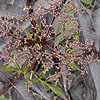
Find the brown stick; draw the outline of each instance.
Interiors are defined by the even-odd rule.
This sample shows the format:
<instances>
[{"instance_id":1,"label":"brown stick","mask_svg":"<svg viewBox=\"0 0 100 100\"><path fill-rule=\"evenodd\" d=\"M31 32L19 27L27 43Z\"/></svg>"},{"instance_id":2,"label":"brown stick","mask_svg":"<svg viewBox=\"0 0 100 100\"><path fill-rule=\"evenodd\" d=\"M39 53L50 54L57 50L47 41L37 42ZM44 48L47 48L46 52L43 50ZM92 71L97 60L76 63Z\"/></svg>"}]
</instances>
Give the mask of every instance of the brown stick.
<instances>
[{"instance_id":1,"label":"brown stick","mask_svg":"<svg viewBox=\"0 0 100 100\"><path fill-rule=\"evenodd\" d=\"M55 36L52 38L51 38L45 42L48 42L54 39L60 35L61 33L62 32L59 33Z\"/></svg>"},{"instance_id":2,"label":"brown stick","mask_svg":"<svg viewBox=\"0 0 100 100\"><path fill-rule=\"evenodd\" d=\"M10 82L9 85L2 90L0 92L0 96L4 94L11 86L12 88L12 84Z\"/></svg>"},{"instance_id":3,"label":"brown stick","mask_svg":"<svg viewBox=\"0 0 100 100\"><path fill-rule=\"evenodd\" d=\"M48 29L47 32L47 36L48 36L51 24L52 25L53 25L55 18L55 16L53 16L53 17L50 24Z\"/></svg>"}]
</instances>

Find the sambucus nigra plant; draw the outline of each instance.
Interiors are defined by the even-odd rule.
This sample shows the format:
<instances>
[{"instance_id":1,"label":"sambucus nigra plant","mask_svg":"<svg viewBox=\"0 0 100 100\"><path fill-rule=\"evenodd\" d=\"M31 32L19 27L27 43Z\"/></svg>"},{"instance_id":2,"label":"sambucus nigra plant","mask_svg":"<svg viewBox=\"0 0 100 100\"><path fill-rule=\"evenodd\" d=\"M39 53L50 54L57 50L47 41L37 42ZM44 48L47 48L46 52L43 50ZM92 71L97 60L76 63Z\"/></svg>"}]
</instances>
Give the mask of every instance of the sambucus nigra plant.
<instances>
[{"instance_id":1,"label":"sambucus nigra plant","mask_svg":"<svg viewBox=\"0 0 100 100\"><path fill-rule=\"evenodd\" d=\"M68 3L63 4L61 0L50 0L49 7L47 8L43 5L41 1L35 3L35 10L33 11L30 5L28 0L26 0L26 6L24 9L25 14L22 16L12 17L8 14L5 18L1 14L0 17L0 37L2 37L7 40L6 44L5 45L2 49L0 56L0 58L4 60L4 65L0 67L2 68L9 71L15 71L16 73L16 77L14 80L15 83L17 80L21 80L24 76L26 78L25 79L28 83L28 88L29 86L29 82L37 83L35 82L40 81L45 85L48 85L51 89L54 92L58 95L62 96L62 91L56 86L49 83L47 82L53 81L57 83L61 77L63 75L66 81L69 81L66 76L71 74L71 70L76 69L80 71L82 75L83 74L88 71L87 70L87 64L94 63L97 61L99 61L98 58L94 59L93 56L94 56L94 52L92 51L93 41L90 43L86 40L84 44L80 43L79 38L81 29L78 28L78 24L77 19L79 18L74 17L74 13L79 14L80 10L74 6L73 0L72 0ZM24 21L28 22L30 23L31 31L24 28L21 24ZM42 79L47 72L54 68L55 72L47 77L47 79L43 80ZM44 16L48 14L52 15L52 20L48 25L47 20ZM6 90L12 86L12 83L5 88L5 90L0 91L0 95L4 93ZM40 69L42 69L41 73L38 75L36 74L36 70L40 65ZM58 22L57 26L58 25L56 29L54 29L54 23L56 19ZM31 74L29 78L27 78L27 74ZM32 76L33 77L34 75L35 79L33 80ZM66 70L62 69L65 68Z\"/></svg>"}]
</instances>

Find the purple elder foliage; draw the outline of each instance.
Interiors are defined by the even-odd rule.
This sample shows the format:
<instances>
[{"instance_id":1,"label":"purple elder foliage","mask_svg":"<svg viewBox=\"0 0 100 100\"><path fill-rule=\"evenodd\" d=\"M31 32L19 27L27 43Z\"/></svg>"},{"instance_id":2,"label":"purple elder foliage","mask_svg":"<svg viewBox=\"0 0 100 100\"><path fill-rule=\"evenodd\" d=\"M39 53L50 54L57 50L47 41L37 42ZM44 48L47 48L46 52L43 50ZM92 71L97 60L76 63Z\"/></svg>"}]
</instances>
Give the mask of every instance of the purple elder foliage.
<instances>
[{"instance_id":1,"label":"purple elder foliage","mask_svg":"<svg viewBox=\"0 0 100 100\"><path fill-rule=\"evenodd\" d=\"M23 9L25 13L23 16L11 17L9 13L5 18L1 14L0 17L0 37L2 37L7 40L5 45L1 51L0 55L0 59L4 59L4 65L8 68L10 67L13 62L14 57L16 58L16 62L21 66L26 60L28 63L28 71L26 72L30 72L36 68L36 66L40 64L42 69L46 68L47 72L48 71L53 68L57 69L56 70L54 74L58 76L54 77L51 75L49 75L50 79L58 81L58 80L61 76L62 75L66 76L71 74L71 70L75 69L80 71L82 75L86 72L88 67L87 64L94 63L97 61L99 61L98 58L94 59L94 53L92 50L93 42L92 40L90 44L87 39L84 44L80 43L79 39L79 35L81 31L81 30L78 26L77 18L74 15L74 13L78 14L82 12L79 8L75 8L73 1L74 0L70 0L70 2L66 4L66 3L62 5L62 0L50 0L48 9L41 3L43 2L36 2L35 5L35 10L32 12L31 6L27 3L26 7ZM31 26L31 31L26 30L21 24L23 21L30 22ZM61 28L59 32L53 28L54 26L53 22L54 23L56 19L61 26ZM47 19L44 17L49 13L52 17L51 23L47 25ZM63 67L66 67L66 70L63 70ZM56 59L57 61L54 60ZM20 75L22 74L21 72Z\"/></svg>"}]
</instances>

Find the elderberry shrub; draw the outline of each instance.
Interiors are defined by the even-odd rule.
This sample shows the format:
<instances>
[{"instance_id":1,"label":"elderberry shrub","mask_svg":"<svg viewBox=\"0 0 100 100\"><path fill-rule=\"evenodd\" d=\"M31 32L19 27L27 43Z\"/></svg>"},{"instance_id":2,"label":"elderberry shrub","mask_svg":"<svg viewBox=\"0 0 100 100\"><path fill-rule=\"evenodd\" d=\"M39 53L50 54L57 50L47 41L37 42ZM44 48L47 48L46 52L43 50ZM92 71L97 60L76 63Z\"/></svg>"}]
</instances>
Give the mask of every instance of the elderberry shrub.
<instances>
[{"instance_id":1,"label":"elderberry shrub","mask_svg":"<svg viewBox=\"0 0 100 100\"><path fill-rule=\"evenodd\" d=\"M54 85L50 84L51 81L54 81L57 85L57 83L61 77L62 76L63 76L65 80L70 82L70 81L67 76L70 75L72 70L77 70L81 72L81 74L83 74L88 71L87 70L88 67L87 64L95 63L100 60L98 58L94 59L94 54L91 50L93 45L93 41L90 43L86 40L84 44L80 43L79 39L81 30L78 26L77 18L74 15L75 13L78 14L82 11L77 8L76 9L72 0L70 0L70 2L63 4L62 0L50 0L48 9L44 4L43 6L42 2L37 2L36 1L34 11L28 3L24 9L25 14L22 16L11 17L9 13L5 18L1 14L0 17L0 37L5 39L6 40L7 40L5 44L2 48L0 55L0 58L4 60L4 64L0 67L2 68L9 71L13 71L17 72L18 78L20 79L24 76L26 81L29 82L36 83L40 80L43 84L44 85L48 85L54 93L55 93L61 97L62 93L61 89ZM30 30L26 29L21 23L22 23L25 22L30 23ZM45 16L48 14L52 16L52 18L49 23ZM42 78L50 71L52 71L52 73L48 75L47 79ZM37 74L38 70L42 71L41 72L38 76ZM29 75L30 73L30 77L27 77L27 73ZM86 51L87 49L88 53L87 55ZM56 23L56 27L54 23Z\"/></svg>"}]
</instances>

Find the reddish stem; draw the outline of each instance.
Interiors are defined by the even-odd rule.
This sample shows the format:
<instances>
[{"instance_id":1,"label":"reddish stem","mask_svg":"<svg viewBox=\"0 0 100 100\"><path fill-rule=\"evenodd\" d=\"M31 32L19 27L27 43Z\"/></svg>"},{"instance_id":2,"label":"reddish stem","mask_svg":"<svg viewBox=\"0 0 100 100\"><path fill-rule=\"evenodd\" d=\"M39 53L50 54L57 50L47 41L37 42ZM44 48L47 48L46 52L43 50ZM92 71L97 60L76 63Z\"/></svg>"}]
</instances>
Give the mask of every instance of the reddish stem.
<instances>
[{"instance_id":1,"label":"reddish stem","mask_svg":"<svg viewBox=\"0 0 100 100\"><path fill-rule=\"evenodd\" d=\"M13 86L11 83L9 85L4 88L4 89L0 91L0 96L4 94L9 88ZM32 65L31 68L27 71L30 72L31 72L31 70L35 71L34 70L37 64L37 60L36 59L33 63L33 67ZM21 73L18 78L15 79L14 82L18 81L16 80L20 80L25 76L23 75L25 74Z\"/></svg>"},{"instance_id":2,"label":"reddish stem","mask_svg":"<svg viewBox=\"0 0 100 100\"><path fill-rule=\"evenodd\" d=\"M26 40L27 44L26 42L26 45L30 43L35 43L42 44L42 42L38 41L33 40L35 41L30 40Z\"/></svg>"},{"instance_id":3,"label":"reddish stem","mask_svg":"<svg viewBox=\"0 0 100 100\"><path fill-rule=\"evenodd\" d=\"M53 16L52 20L47 31L47 36L48 36L51 24L52 25L53 25L55 18L55 16Z\"/></svg>"},{"instance_id":4,"label":"reddish stem","mask_svg":"<svg viewBox=\"0 0 100 100\"><path fill-rule=\"evenodd\" d=\"M61 33L62 32L59 33L55 36L52 38L51 38L45 42L48 42L54 39L60 35Z\"/></svg>"},{"instance_id":5,"label":"reddish stem","mask_svg":"<svg viewBox=\"0 0 100 100\"><path fill-rule=\"evenodd\" d=\"M30 65L32 66L29 66L28 72L34 71L35 68L37 64L37 60L33 61L34 62Z\"/></svg>"},{"instance_id":6,"label":"reddish stem","mask_svg":"<svg viewBox=\"0 0 100 100\"><path fill-rule=\"evenodd\" d=\"M10 82L9 85L4 88L4 89L0 91L0 96L6 92L11 86L12 88L12 84ZM16 80L20 80L25 76L23 75L25 74L21 73L18 78L15 79L14 82L18 81ZM29 72L31 72L29 71L34 70L37 63L37 61L35 61L33 66L30 66L33 68L29 69L28 73ZM28 43L36 43L41 44L41 42L39 41L35 41L27 40ZM26 6L30 7L28 6L30 6L29 1L30 0L26 0ZM32 19L31 23L33 26L34 28L35 24L35 21L33 20ZM33 27L33 32L37 32L36 31ZM29 11L29 14L31 14L31 8ZM10 35L13 35L13 33L14 32L10 31L12 34Z\"/></svg>"},{"instance_id":7,"label":"reddish stem","mask_svg":"<svg viewBox=\"0 0 100 100\"><path fill-rule=\"evenodd\" d=\"M9 88L13 86L11 83L9 85L4 88L4 89L0 91L0 96L4 94ZM37 65L37 61L36 60L33 64L35 65L31 66L32 68L27 71L30 72L32 71L30 70L34 70L36 65ZM25 74L21 73L18 78L15 79L14 82L18 81L16 80L20 80L25 76L23 75Z\"/></svg>"},{"instance_id":8,"label":"reddish stem","mask_svg":"<svg viewBox=\"0 0 100 100\"><path fill-rule=\"evenodd\" d=\"M3 88L4 89L0 91L0 96L4 94L12 85L11 82L7 87Z\"/></svg>"},{"instance_id":9,"label":"reddish stem","mask_svg":"<svg viewBox=\"0 0 100 100\"><path fill-rule=\"evenodd\" d=\"M95 51L92 53L100 55L100 51Z\"/></svg>"},{"instance_id":10,"label":"reddish stem","mask_svg":"<svg viewBox=\"0 0 100 100\"><path fill-rule=\"evenodd\" d=\"M26 0L26 6L30 7L28 6L30 6L29 0Z\"/></svg>"}]
</instances>

